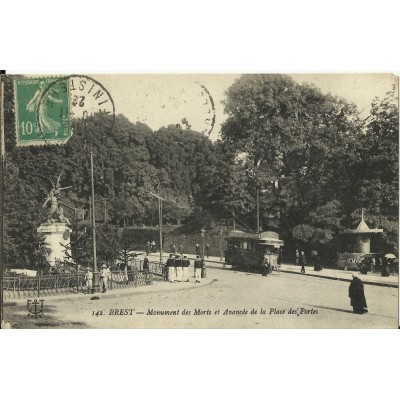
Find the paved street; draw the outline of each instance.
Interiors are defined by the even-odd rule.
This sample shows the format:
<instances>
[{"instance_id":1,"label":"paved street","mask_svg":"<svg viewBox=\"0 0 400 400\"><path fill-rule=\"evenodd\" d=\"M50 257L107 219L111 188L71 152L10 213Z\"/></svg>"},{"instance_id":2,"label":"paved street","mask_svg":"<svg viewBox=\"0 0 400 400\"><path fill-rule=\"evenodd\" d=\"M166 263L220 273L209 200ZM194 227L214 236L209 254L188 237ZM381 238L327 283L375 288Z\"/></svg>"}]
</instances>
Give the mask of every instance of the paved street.
<instances>
[{"instance_id":1,"label":"paved street","mask_svg":"<svg viewBox=\"0 0 400 400\"><path fill-rule=\"evenodd\" d=\"M201 284L156 282L151 286L108 291L107 295L100 295L100 300L90 300L90 296L86 295L47 297L45 301L48 316L83 327L104 328L175 328L223 328L358 328L398 328L398 289L394 288L365 285L365 291L369 313L364 315L353 314L347 297L349 283L307 276L275 272L269 277L228 270L208 268L207 277ZM26 314L22 301L19 301L20 307L13 307L15 312ZM250 314L254 308L257 314ZM171 315L158 315L167 312Z\"/></svg>"}]
</instances>

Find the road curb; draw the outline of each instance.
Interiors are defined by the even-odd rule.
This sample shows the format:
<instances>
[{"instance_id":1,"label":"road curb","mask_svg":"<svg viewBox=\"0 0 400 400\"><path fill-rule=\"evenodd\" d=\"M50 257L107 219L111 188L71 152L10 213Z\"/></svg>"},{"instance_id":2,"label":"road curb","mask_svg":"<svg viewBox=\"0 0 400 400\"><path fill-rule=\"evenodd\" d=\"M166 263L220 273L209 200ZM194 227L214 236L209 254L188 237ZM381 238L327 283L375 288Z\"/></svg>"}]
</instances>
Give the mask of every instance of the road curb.
<instances>
[{"instance_id":1,"label":"road curb","mask_svg":"<svg viewBox=\"0 0 400 400\"><path fill-rule=\"evenodd\" d=\"M130 290L136 287L123 288L119 289L114 289L110 290L105 293L88 294L80 293L74 293L62 295L55 295L41 296L45 299L60 301L60 302L69 301L71 298L76 299L86 299L91 300L93 296L99 297L99 300L106 298L114 298L126 295L126 294L133 295L157 294L162 293L178 292L179 291L196 289L210 285L216 281L216 279L211 279L194 286L190 286L184 287L183 285L179 288L177 284L175 287L169 286L167 290L167 288L148 291L143 290L137 291ZM21 303L26 304L26 302L29 297L23 297L25 298L12 299L8 299L4 302L4 306L13 306ZM98 300L93 300L95 303ZM141 288L146 286L140 286ZM30 296L33 298L36 296Z\"/></svg>"},{"instance_id":2,"label":"road curb","mask_svg":"<svg viewBox=\"0 0 400 400\"><path fill-rule=\"evenodd\" d=\"M281 268L280 272L305 276L315 277L324 279L337 280L335 281L351 282L352 280L353 279L346 278L342 278L334 277L323 275L319 275L311 273L300 273L302 272L283 270ZM366 285L370 285L386 287L397 288L399 287L398 284L392 283L372 282L370 281L364 281L362 282Z\"/></svg>"}]
</instances>

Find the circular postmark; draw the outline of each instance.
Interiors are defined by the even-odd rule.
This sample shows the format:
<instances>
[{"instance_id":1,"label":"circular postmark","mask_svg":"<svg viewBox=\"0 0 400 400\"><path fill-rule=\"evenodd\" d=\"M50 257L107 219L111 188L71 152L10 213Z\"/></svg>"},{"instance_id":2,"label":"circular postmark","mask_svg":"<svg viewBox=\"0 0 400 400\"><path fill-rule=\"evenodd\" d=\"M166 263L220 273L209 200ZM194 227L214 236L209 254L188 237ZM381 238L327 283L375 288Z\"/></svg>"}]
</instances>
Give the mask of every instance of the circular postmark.
<instances>
[{"instance_id":1,"label":"circular postmark","mask_svg":"<svg viewBox=\"0 0 400 400\"><path fill-rule=\"evenodd\" d=\"M206 86L189 76L164 76L150 78L147 84L143 83L136 93L134 110L137 114L132 118L138 122L148 124L156 129L161 126L165 126L174 125L179 126L183 129L195 131L210 136L214 128L216 120L216 113L214 100Z\"/></svg>"},{"instance_id":2,"label":"circular postmark","mask_svg":"<svg viewBox=\"0 0 400 400\"><path fill-rule=\"evenodd\" d=\"M41 135L45 141L60 135L71 136L73 121L98 115L102 120L102 124L105 124L107 130L112 131L115 120L115 108L113 99L107 89L99 82L88 76L82 75L69 75L57 79L44 86L37 106L36 113L37 126Z\"/></svg>"}]
</instances>

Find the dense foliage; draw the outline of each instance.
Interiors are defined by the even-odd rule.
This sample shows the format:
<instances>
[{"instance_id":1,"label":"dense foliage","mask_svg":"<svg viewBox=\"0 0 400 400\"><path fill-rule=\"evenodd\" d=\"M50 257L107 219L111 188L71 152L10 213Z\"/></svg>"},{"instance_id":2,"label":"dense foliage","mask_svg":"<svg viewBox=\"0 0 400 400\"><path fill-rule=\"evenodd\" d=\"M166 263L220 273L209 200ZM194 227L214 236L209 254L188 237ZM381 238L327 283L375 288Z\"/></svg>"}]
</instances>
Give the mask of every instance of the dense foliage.
<instances>
[{"instance_id":1,"label":"dense foliage","mask_svg":"<svg viewBox=\"0 0 400 400\"><path fill-rule=\"evenodd\" d=\"M144 124L131 122L122 115L117 115L112 133L108 131L102 119L95 115L86 120L73 121L73 138L64 146L16 147L14 142L15 134L13 83L11 77L6 80L6 146L5 239L6 261L8 265L28 266L40 262L43 258L35 231L46 216L42 207L48 188L39 174L55 181L60 173L62 186L73 186L62 194L64 201L72 206L86 210L86 220L89 215L90 181L90 151L94 153L94 175L96 199L96 218L105 225L99 228L98 238L101 260L111 259L117 254L127 257L128 243L124 227L132 225L146 226L158 224L158 200L149 193L163 195L164 223L188 222L188 226L202 226L212 219L236 218L254 230L256 225L256 199L259 194L262 229L279 229L288 248L296 246L330 249L337 235L358 222L361 207L365 208L366 221L372 227L385 228L385 249L394 251L398 238L398 108L393 93L381 101L377 99L372 103L370 116L362 121L355 106L339 98L323 94L314 86L296 83L286 75L244 75L228 89L225 103L226 121L223 125L221 139L214 143L201 134L174 124L154 132ZM80 227L71 239L78 243L81 261L90 258L90 225Z\"/></svg>"}]
</instances>

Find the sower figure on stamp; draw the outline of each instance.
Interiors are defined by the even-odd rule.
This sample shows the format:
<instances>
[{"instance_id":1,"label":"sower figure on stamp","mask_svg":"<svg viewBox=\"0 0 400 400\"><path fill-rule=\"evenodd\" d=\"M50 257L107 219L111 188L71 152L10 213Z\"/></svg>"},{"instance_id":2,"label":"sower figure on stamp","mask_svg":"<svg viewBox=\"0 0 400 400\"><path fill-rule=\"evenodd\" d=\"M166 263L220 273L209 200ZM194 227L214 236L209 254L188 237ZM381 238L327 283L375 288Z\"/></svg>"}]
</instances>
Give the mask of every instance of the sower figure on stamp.
<instances>
[{"instance_id":1,"label":"sower figure on stamp","mask_svg":"<svg viewBox=\"0 0 400 400\"><path fill-rule=\"evenodd\" d=\"M362 281L357 277L355 273L353 273L353 279L349 287L349 296L351 300L351 305L353 308L354 313L359 314L363 314L368 312L366 300L364 292L364 286Z\"/></svg>"}]
</instances>

